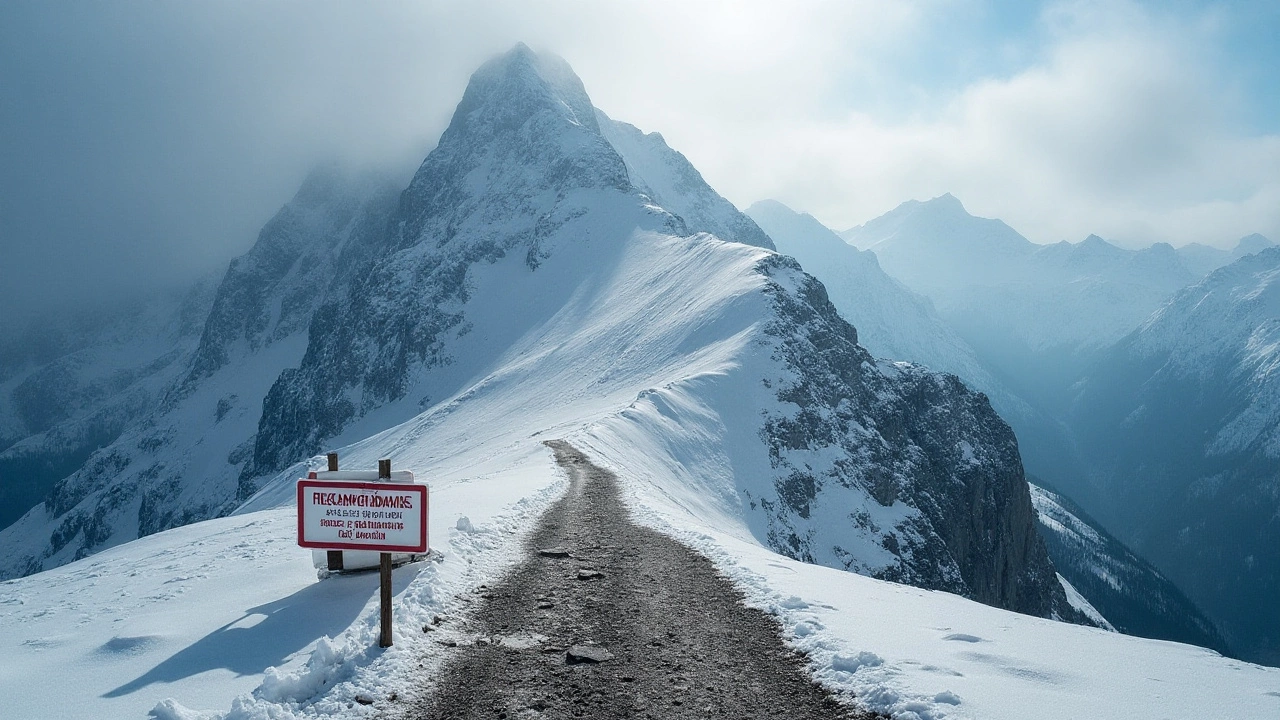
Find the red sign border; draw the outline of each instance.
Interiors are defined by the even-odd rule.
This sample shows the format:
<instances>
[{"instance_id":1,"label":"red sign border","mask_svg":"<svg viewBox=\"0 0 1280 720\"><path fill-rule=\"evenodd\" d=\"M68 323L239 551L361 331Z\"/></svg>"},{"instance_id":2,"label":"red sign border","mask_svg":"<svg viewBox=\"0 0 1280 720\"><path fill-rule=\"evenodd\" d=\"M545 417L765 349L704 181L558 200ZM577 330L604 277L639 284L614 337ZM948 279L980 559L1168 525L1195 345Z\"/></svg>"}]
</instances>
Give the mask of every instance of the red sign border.
<instances>
[{"instance_id":1,"label":"red sign border","mask_svg":"<svg viewBox=\"0 0 1280 720\"><path fill-rule=\"evenodd\" d=\"M305 479L298 479L297 484L297 535L298 545L305 548L343 550L361 550L377 552L422 553L428 552L428 489L426 485L418 484L375 482L334 481ZM306 489L316 487L370 490L387 490L420 492L422 515L420 544L416 546L392 545L376 545L338 542L330 543L323 543L304 540L303 508L303 497Z\"/></svg>"}]
</instances>

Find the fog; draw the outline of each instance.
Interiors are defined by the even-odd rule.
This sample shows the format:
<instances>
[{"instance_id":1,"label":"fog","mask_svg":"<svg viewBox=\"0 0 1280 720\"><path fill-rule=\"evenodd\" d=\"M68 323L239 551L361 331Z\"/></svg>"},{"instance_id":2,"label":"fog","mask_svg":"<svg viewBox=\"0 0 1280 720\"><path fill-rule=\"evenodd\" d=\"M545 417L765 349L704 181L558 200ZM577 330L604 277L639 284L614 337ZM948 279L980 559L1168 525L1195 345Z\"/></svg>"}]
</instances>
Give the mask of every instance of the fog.
<instances>
[{"instance_id":1,"label":"fog","mask_svg":"<svg viewBox=\"0 0 1280 720\"><path fill-rule=\"evenodd\" d=\"M1002 218L1036 242L1077 241L1094 232L1124 244L1207 242L1224 246L1253 231L1280 241L1280 124L1270 70L1280 58L1272 40L1280 15L1270 4L1144 6L1136 3L1057 2L1040 5L960 0L692 4L654 0L642 3L514 2L310 3L6 2L0 9L0 273L0 330L42 309L73 308L187 283L249 248L262 224L292 195L308 169L321 162L384 168L407 177L438 138L475 66L519 41L564 56L582 77L596 104L617 118L660 132L740 207L771 196L812 214L838 230L866 221L906 200L954 192L974 213Z\"/></svg>"}]
</instances>

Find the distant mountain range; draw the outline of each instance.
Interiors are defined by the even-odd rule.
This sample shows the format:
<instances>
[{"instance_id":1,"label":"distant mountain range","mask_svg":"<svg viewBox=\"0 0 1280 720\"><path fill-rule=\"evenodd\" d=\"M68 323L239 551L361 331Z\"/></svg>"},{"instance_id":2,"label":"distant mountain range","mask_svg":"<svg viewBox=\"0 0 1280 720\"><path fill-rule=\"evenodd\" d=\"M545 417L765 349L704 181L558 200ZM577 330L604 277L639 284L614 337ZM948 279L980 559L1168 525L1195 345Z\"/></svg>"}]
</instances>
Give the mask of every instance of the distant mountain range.
<instances>
[{"instance_id":1,"label":"distant mountain range","mask_svg":"<svg viewBox=\"0 0 1280 720\"><path fill-rule=\"evenodd\" d=\"M907 202L883 216L842 234L845 239L861 248L872 250L888 273L932 300L941 315L993 363L1006 367L1022 365L1032 358L1077 358L1114 342L1132 330L1172 294L1197 279L1170 245L1160 243L1139 251L1121 249L1094 235L1077 244L1036 245L1002 222L971 216L954 196L946 195L926 202Z\"/></svg>"}]
</instances>

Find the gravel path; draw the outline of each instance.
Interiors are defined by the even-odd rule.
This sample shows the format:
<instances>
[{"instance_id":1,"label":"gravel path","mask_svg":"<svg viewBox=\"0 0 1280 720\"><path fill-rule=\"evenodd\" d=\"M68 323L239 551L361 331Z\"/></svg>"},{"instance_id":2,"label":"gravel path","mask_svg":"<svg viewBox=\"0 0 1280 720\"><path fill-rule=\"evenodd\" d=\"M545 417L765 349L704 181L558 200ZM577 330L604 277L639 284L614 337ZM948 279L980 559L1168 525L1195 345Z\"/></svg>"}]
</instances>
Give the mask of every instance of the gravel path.
<instances>
[{"instance_id":1,"label":"gravel path","mask_svg":"<svg viewBox=\"0 0 1280 720\"><path fill-rule=\"evenodd\" d=\"M614 475L591 464L582 454L563 441L547 442L572 482L566 494L541 519L526 548L526 559L496 587L480 589L484 600L468 622L478 641L457 648L435 683L436 689L408 717L440 720L455 718L788 718L861 718L814 685L805 673L803 659L785 647L772 617L742 605L743 596L707 559L660 533L632 524L620 501Z\"/></svg>"}]
</instances>

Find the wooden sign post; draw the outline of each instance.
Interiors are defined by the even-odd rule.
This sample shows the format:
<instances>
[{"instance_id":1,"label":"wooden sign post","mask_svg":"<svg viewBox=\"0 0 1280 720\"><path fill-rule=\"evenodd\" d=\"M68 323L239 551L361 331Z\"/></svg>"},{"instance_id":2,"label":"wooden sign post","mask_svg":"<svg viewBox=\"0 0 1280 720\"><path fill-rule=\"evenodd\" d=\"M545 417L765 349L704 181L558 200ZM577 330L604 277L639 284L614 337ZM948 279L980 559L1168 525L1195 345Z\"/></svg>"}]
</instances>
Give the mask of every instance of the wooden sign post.
<instances>
[{"instance_id":1,"label":"wooden sign post","mask_svg":"<svg viewBox=\"0 0 1280 720\"><path fill-rule=\"evenodd\" d=\"M392 553L420 554L428 551L428 491L426 485L415 483L412 472L400 471L392 475L390 459L380 459L378 472L339 472L337 453L329 453L327 473L311 472L308 477L297 481L298 541L299 546L325 550L329 570L343 570L343 550L379 552L380 600L380 647L389 647L393 644L392 621Z\"/></svg>"},{"instance_id":2,"label":"wooden sign post","mask_svg":"<svg viewBox=\"0 0 1280 720\"><path fill-rule=\"evenodd\" d=\"M341 550L327 550L327 568L332 572L343 570L343 554ZM338 453L334 452L327 453L327 463L328 471L336 473L339 469L339 458Z\"/></svg>"},{"instance_id":3,"label":"wooden sign post","mask_svg":"<svg viewBox=\"0 0 1280 720\"><path fill-rule=\"evenodd\" d=\"M392 592L392 557L390 552L381 552L380 560L380 647L389 647L393 644L392 637L392 616L391 612ZM391 459L380 459L379 464L379 479L390 483L391 475Z\"/></svg>"}]
</instances>

